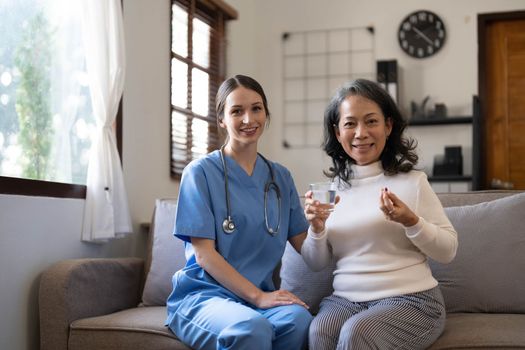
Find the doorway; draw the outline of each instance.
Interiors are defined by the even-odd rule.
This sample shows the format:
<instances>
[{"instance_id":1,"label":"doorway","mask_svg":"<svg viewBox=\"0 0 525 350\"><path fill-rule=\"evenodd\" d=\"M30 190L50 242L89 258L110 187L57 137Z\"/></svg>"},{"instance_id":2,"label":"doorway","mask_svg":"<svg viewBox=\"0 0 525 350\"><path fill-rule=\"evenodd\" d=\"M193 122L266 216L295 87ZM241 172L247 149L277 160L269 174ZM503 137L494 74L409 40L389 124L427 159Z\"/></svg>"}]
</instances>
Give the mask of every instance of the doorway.
<instances>
[{"instance_id":1,"label":"doorway","mask_svg":"<svg viewBox=\"0 0 525 350\"><path fill-rule=\"evenodd\" d=\"M476 180L473 185L474 190L501 188L525 189L525 11L478 15L478 39L479 49L478 64L479 100L478 120L473 131L478 132L477 143L477 150L474 161L474 171Z\"/></svg>"}]
</instances>

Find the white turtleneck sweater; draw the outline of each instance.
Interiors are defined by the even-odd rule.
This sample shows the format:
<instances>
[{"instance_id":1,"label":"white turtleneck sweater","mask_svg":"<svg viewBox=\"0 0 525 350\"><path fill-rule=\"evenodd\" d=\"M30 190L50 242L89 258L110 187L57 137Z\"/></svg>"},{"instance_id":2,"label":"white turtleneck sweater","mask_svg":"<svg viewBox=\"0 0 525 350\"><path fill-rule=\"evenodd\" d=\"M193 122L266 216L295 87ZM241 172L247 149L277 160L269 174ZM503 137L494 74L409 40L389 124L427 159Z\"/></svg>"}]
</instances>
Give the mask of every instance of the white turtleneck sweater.
<instances>
[{"instance_id":1,"label":"white turtleneck sweater","mask_svg":"<svg viewBox=\"0 0 525 350\"><path fill-rule=\"evenodd\" d=\"M310 230L302 248L302 256L308 266L315 271L319 271L328 265L333 257L336 262L333 285L334 294L356 302L373 300L432 289L438 284L432 275L427 262L427 256L441 263L448 263L454 258L458 244L456 232L444 212L442 205L428 182L425 172L413 171L385 177L380 161L366 166L353 166L353 176L350 188L340 188L337 193L341 198L328 219L323 232L317 235ZM406 228L401 224L387 220L380 208L381 189L386 187L399 197L420 219L416 225Z\"/></svg>"}]
</instances>

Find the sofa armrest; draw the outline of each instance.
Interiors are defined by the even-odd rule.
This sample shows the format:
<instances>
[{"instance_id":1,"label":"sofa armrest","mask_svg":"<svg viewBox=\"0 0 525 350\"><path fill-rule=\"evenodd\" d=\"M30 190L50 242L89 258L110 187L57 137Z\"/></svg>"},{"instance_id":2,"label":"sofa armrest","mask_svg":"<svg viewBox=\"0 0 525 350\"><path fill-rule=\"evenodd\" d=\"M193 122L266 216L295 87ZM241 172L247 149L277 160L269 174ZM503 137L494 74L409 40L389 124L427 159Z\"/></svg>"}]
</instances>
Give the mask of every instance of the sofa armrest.
<instances>
[{"instance_id":1,"label":"sofa armrest","mask_svg":"<svg viewBox=\"0 0 525 350\"><path fill-rule=\"evenodd\" d=\"M103 315L129 308L135 307L140 303L144 264L144 260L137 258L111 258L109 259L79 259L65 260L57 263L44 271L40 280L39 295L40 338L41 350L67 350L69 326L72 321L83 318Z\"/></svg>"}]
</instances>

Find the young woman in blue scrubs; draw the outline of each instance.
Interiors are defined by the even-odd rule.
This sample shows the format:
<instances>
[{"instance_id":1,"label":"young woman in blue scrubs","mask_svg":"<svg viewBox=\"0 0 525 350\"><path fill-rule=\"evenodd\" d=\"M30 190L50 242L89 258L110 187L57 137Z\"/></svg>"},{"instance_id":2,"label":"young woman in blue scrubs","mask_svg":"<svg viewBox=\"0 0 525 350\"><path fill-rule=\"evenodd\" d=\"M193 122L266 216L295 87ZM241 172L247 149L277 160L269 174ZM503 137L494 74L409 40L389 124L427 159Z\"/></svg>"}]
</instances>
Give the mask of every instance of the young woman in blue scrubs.
<instances>
[{"instance_id":1,"label":"young woman in blue scrubs","mask_svg":"<svg viewBox=\"0 0 525 350\"><path fill-rule=\"evenodd\" d=\"M184 343L195 349L271 349L298 350L306 347L309 324L312 318L305 303L289 291L275 289L271 275L282 257L287 240L299 253L308 227L292 177L286 168L276 163L268 161L257 152L257 145L270 116L264 91L257 81L247 76L237 75L227 80L220 86L216 98L217 124L227 132L227 141L222 148L190 163L184 170L181 180L174 235L186 242L187 265L173 276L173 290L167 301L167 325Z\"/></svg>"}]
</instances>

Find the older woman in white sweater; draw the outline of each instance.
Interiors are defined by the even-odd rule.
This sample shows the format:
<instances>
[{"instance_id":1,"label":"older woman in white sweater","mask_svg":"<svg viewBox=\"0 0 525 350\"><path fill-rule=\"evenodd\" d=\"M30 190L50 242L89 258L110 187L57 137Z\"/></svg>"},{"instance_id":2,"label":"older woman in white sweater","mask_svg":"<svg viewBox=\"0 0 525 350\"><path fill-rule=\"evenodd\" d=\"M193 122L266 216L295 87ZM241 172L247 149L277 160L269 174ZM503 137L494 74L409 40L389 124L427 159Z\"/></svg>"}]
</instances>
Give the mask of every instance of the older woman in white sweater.
<instances>
[{"instance_id":1,"label":"older woman in white sweater","mask_svg":"<svg viewBox=\"0 0 525 350\"><path fill-rule=\"evenodd\" d=\"M335 95L325 112L325 126L324 149L331 158L333 166L325 174L337 182L339 201L332 212L328 211L326 205L314 200L309 191L305 205L305 214L311 225L301 252L306 263L313 271L326 267L333 258L336 262L333 285L334 293L322 301L319 312L310 326L309 348L317 350L338 349L424 349L431 345L443 331L445 320L444 302L437 282L427 264L428 257L443 263L449 262L454 258L457 247L457 235L423 172L414 170L417 159L414 141L402 136L406 124L392 98L377 83L361 79L345 84Z\"/></svg>"}]
</instances>

